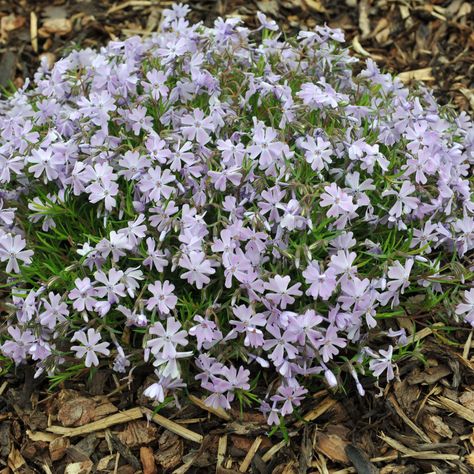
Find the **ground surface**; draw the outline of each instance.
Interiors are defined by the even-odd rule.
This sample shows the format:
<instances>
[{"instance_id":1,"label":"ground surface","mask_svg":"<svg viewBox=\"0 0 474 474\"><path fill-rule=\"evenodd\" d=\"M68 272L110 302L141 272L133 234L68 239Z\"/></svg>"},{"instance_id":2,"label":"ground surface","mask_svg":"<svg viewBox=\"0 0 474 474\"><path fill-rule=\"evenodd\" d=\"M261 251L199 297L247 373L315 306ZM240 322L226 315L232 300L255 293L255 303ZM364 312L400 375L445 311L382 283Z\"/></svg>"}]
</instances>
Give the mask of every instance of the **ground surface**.
<instances>
[{"instance_id":1,"label":"ground surface","mask_svg":"<svg viewBox=\"0 0 474 474\"><path fill-rule=\"evenodd\" d=\"M411 331L417 320L416 337L421 340L415 355L402 364L398 381L382 388L368 386L366 396L335 394L321 390L302 409L304 420L291 420L287 427L289 443L279 434L270 437L262 416L253 412L211 413L203 407L198 394L181 400L182 409L164 409L151 420L148 401L141 395L148 382L146 369L135 370L129 380L120 380L105 370L73 380L48 393L45 380L35 381L27 367L0 380L0 474L12 472L75 473L103 472L132 473L184 472L329 473L474 473L474 363L472 333L467 328L433 324L429 313L421 321L414 315L400 320L400 325ZM246 23L255 24L254 14L258 8L274 18L289 32L323 23L344 29L358 56L370 56L389 71L403 74L404 81L414 77L433 87L439 100L461 110L474 111L474 26L472 4L461 0L428 2L377 0L331 0L233 1L192 1L192 20L210 22L219 15L240 15ZM154 31L159 23L161 10L172 2L139 0L119 1L40 1L0 0L0 86L7 87L10 81L19 86L33 74L42 55L52 62L74 46L95 47L115 38Z\"/></svg>"}]
</instances>

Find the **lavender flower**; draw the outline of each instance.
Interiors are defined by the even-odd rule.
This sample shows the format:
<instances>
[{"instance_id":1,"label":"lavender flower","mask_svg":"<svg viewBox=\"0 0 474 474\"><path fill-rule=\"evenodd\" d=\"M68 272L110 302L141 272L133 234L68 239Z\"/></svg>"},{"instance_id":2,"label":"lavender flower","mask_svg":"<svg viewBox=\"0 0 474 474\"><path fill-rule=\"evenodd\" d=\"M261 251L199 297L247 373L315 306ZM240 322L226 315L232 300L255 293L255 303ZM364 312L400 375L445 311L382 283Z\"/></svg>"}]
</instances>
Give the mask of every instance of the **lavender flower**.
<instances>
[{"instance_id":1,"label":"lavender flower","mask_svg":"<svg viewBox=\"0 0 474 474\"><path fill-rule=\"evenodd\" d=\"M156 307L160 313L165 314L169 314L171 310L175 308L177 302L177 298L173 292L176 287L167 280L163 282L157 281L153 284L148 285L148 290L154 295L148 299L147 306L147 310L151 310Z\"/></svg>"},{"instance_id":2,"label":"lavender flower","mask_svg":"<svg viewBox=\"0 0 474 474\"><path fill-rule=\"evenodd\" d=\"M11 234L0 235L0 261L4 262L7 261L6 272L8 273L12 271L16 273L20 273L20 269L18 261L20 260L27 265L31 264L31 258L34 252L31 250L24 250L26 246L26 241L19 235L12 236Z\"/></svg>"},{"instance_id":3,"label":"lavender flower","mask_svg":"<svg viewBox=\"0 0 474 474\"><path fill-rule=\"evenodd\" d=\"M70 342L78 341L82 344L79 346L71 346L71 350L75 351L77 358L85 358L85 367L98 366L99 364L99 360L97 354L101 354L107 356L111 353L107 348L110 344L107 342L99 342L101 339L101 335L92 328L88 328L87 333L81 330L75 332Z\"/></svg>"}]
</instances>

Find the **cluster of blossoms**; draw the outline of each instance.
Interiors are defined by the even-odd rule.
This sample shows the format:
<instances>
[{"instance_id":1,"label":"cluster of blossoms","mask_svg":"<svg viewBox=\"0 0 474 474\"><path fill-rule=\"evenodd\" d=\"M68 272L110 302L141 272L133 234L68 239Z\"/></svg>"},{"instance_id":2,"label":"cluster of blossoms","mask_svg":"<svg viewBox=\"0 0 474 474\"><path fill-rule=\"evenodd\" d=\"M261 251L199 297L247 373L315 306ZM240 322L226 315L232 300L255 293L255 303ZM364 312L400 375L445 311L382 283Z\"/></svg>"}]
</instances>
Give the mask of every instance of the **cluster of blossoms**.
<instances>
[{"instance_id":1,"label":"cluster of blossoms","mask_svg":"<svg viewBox=\"0 0 474 474\"><path fill-rule=\"evenodd\" d=\"M467 115L455 117L440 109L427 90L410 91L368 59L358 76L351 71L354 60L344 48L342 31L321 27L301 32L296 39L283 40L276 24L260 13L261 26L252 32L236 19L217 20L212 28L187 23L187 6L178 5L165 12L161 33L147 39L132 38L95 50L75 51L49 69L45 63L28 85L0 104L0 272L3 287L11 291L1 351L6 360L34 364L38 374L56 375L81 360L86 367L108 364L118 373L129 374L137 364L150 363L155 367L156 381L144 393L160 402L187 384L203 388L212 407L228 408L235 398L259 399L270 424L293 412L311 388L322 382L334 387L351 376L361 394L365 393L358 377L364 373L389 380L395 377L397 347L410 341L393 316L404 316L403 303L414 295L424 295L426 305L445 301L445 314L462 315L474 326L474 289L470 289L468 256L474 248L474 209L472 175L474 160L474 127Z\"/></svg>"}]
</instances>

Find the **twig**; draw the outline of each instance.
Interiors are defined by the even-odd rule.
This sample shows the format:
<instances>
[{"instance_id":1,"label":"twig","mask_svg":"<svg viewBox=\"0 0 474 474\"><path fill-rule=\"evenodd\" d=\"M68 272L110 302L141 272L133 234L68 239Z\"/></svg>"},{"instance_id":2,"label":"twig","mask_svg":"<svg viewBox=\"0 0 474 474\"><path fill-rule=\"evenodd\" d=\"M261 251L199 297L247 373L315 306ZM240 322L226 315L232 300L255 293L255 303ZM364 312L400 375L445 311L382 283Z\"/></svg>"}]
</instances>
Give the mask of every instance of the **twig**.
<instances>
[{"instance_id":1,"label":"twig","mask_svg":"<svg viewBox=\"0 0 474 474\"><path fill-rule=\"evenodd\" d=\"M220 408L214 408L209 406L204 403L204 401L197 397L193 395L189 395L188 397L190 401L196 405L200 408L210 413L214 414L214 415L227 421L231 421L232 417L224 410Z\"/></svg>"},{"instance_id":2,"label":"twig","mask_svg":"<svg viewBox=\"0 0 474 474\"><path fill-rule=\"evenodd\" d=\"M457 415L473 424L474 422L474 411L466 408L462 405L449 399L443 396L438 396L437 401L430 401L427 403L438 406L440 405L444 408L456 413Z\"/></svg>"},{"instance_id":3,"label":"twig","mask_svg":"<svg viewBox=\"0 0 474 474\"><path fill-rule=\"evenodd\" d=\"M37 16L35 12L31 10L30 17L30 31L31 43L33 51L36 53L38 52L38 39L37 20Z\"/></svg>"},{"instance_id":4,"label":"twig","mask_svg":"<svg viewBox=\"0 0 474 474\"><path fill-rule=\"evenodd\" d=\"M225 455L227 448L227 434L219 438L218 446L217 459L216 467L216 471L217 473L219 467L221 467L224 461Z\"/></svg>"},{"instance_id":5,"label":"twig","mask_svg":"<svg viewBox=\"0 0 474 474\"><path fill-rule=\"evenodd\" d=\"M151 6L153 3L149 0L129 0L121 4L111 7L106 13L106 15L116 12L129 7L136 7L143 6L141 7Z\"/></svg>"},{"instance_id":6,"label":"twig","mask_svg":"<svg viewBox=\"0 0 474 474\"><path fill-rule=\"evenodd\" d=\"M288 443L284 439L277 444L273 446L262 456L262 461L266 462L270 461L273 456Z\"/></svg>"},{"instance_id":7,"label":"twig","mask_svg":"<svg viewBox=\"0 0 474 474\"><path fill-rule=\"evenodd\" d=\"M431 439L412 421L410 419L403 411L396 400L393 394L389 395L389 400L396 412L409 427L425 442L430 443Z\"/></svg>"},{"instance_id":8,"label":"twig","mask_svg":"<svg viewBox=\"0 0 474 474\"><path fill-rule=\"evenodd\" d=\"M243 472L243 473L247 472L248 469L262 441L262 437L260 436L255 439L255 440L251 446L247 454L241 464L239 468L239 472Z\"/></svg>"},{"instance_id":9,"label":"twig","mask_svg":"<svg viewBox=\"0 0 474 474\"><path fill-rule=\"evenodd\" d=\"M80 427L70 428L59 426L49 426L46 430L53 433L65 436L72 437L103 430L114 425L138 419L144 417L141 408L137 407L118 413L114 414L105 418L85 425Z\"/></svg>"},{"instance_id":10,"label":"twig","mask_svg":"<svg viewBox=\"0 0 474 474\"><path fill-rule=\"evenodd\" d=\"M415 451L405 446L394 439L388 436L381 432L380 438L386 443L393 448L402 453L402 457L408 457L416 459L431 460L443 460L447 461L452 460L459 460L460 456L455 454L451 454L439 453L432 451L427 451L421 452Z\"/></svg>"},{"instance_id":11,"label":"twig","mask_svg":"<svg viewBox=\"0 0 474 474\"><path fill-rule=\"evenodd\" d=\"M305 422L313 421L321 416L327 411L333 407L337 402L336 400L329 397L326 397L323 401L312 410L302 417L304 421L299 421L294 425L297 427L301 427Z\"/></svg>"},{"instance_id":12,"label":"twig","mask_svg":"<svg viewBox=\"0 0 474 474\"><path fill-rule=\"evenodd\" d=\"M150 410L146 408L142 408L142 412L148 416L149 416L151 420L170 431L176 434L181 437L200 444L203 442L203 436L182 426L177 423L166 418L159 414L155 414Z\"/></svg>"},{"instance_id":13,"label":"twig","mask_svg":"<svg viewBox=\"0 0 474 474\"><path fill-rule=\"evenodd\" d=\"M464 346L463 351L462 357L465 359L468 359L471 346L471 343L473 335L474 330L471 330Z\"/></svg>"}]
</instances>

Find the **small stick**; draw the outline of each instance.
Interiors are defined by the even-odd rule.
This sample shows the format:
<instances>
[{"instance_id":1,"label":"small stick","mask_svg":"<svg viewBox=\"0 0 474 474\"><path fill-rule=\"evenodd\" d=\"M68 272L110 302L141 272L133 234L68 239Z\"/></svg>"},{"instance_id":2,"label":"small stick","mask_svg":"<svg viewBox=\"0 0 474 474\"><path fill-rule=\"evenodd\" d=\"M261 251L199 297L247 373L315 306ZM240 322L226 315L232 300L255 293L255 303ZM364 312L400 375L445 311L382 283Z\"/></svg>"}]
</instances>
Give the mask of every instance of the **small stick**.
<instances>
[{"instance_id":1,"label":"small stick","mask_svg":"<svg viewBox=\"0 0 474 474\"><path fill-rule=\"evenodd\" d=\"M182 426L177 423L166 418L161 415L157 414L153 414L153 412L147 408L143 408L143 413L150 417L151 420L170 431L184 438L197 443L201 444L203 441L203 436Z\"/></svg>"},{"instance_id":2,"label":"small stick","mask_svg":"<svg viewBox=\"0 0 474 474\"><path fill-rule=\"evenodd\" d=\"M30 30L31 44L34 52L38 54L38 39L37 20L37 16L35 12L31 10L30 17Z\"/></svg>"},{"instance_id":3,"label":"small stick","mask_svg":"<svg viewBox=\"0 0 474 474\"><path fill-rule=\"evenodd\" d=\"M260 436L255 439L255 440L251 446L241 465L240 464L239 472L241 472L245 473L249 467L262 441L262 437Z\"/></svg>"},{"instance_id":4,"label":"small stick","mask_svg":"<svg viewBox=\"0 0 474 474\"><path fill-rule=\"evenodd\" d=\"M217 472L219 467L221 467L224 461L225 455L227 448L227 435L225 435L219 438L218 447L217 457L216 472Z\"/></svg>"},{"instance_id":5,"label":"small stick","mask_svg":"<svg viewBox=\"0 0 474 474\"><path fill-rule=\"evenodd\" d=\"M431 439L405 414L393 395L389 395L389 400L396 412L402 419L421 439L427 443L431 443Z\"/></svg>"},{"instance_id":6,"label":"small stick","mask_svg":"<svg viewBox=\"0 0 474 474\"><path fill-rule=\"evenodd\" d=\"M285 440L282 440L277 444L271 447L262 457L262 459L265 463L271 460L272 457L281 449L287 444Z\"/></svg>"},{"instance_id":7,"label":"small stick","mask_svg":"<svg viewBox=\"0 0 474 474\"><path fill-rule=\"evenodd\" d=\"M51 426L45 429L55 434L71 437L77 436L102 430L114 425L131 421L136 420L143 417L142 410L138 407L114 414L103 419L75 428L70 428L59 426Z\"/></svg>"},{"instance_id":8,"label":"small stick","mask_svg":"<svg viewBox=\"0 0 474 474\"><path fill-rule=\"evenodd\" d=\"M296 427L300 427L306 422L312 421L318 418L334 406L337 402L336 400L329 397L326 397L321 403L303 417L303 421L298 421L295 425Z\"/></svg>"},{"instance_id":9,"label":"small stick","mask_svg":"<svg viewBox=\"0 0 474 474\"><path fill-rule=\"evenodd\" d=\"M443 396L439 396L438 399L439 403L445 408L455 413L462 418L470 422L470 423L474 423L474 411L469 409L458 403L453 401L448 398Z\"/></svg>"},{"instance_id":10,"label":"small stick","mask_svg":"<svg viewBox=\"0 0 474 474\"><path fill-rule=\"evenodd\" d=\"M220 408L214 408L206 405L204 401L197 397L193 395L189 395L188 397L190 401L196 405L200 408L210 413L214 414L214 415L227 421L231 421L232 419L230 415L224 410Z\"/></svg>"},{"instance_id":11,"label":"small stick","mask_svg":"<svg viewBox=\"0 0 474 474\"><path fill-rule=\"evenodd\" d=\"M465 359L468 359L470 350L471 344L472 339L474 330L471 330L468 337L466 342L464 346L462 357Z\"/></svg>"}]
</instances>

